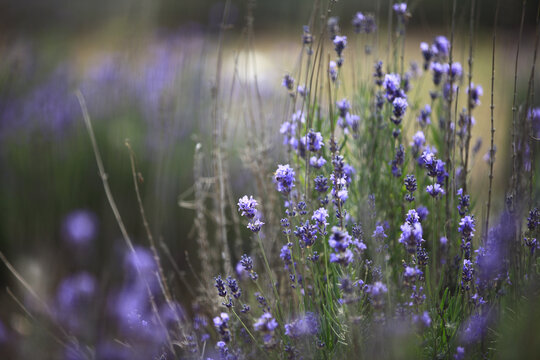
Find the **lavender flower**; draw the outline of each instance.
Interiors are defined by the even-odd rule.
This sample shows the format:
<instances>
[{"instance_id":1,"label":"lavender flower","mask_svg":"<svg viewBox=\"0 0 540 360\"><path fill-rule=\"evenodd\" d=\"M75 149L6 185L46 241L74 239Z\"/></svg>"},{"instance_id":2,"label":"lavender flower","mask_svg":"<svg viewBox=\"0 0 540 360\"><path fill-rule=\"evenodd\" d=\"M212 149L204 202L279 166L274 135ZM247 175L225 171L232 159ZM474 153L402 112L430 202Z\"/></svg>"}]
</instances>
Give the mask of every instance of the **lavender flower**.
<instances>
[{"instance_id":1,"label":"lavender flower","mask_svg":"<svg viewBox=\"0 0 540 360\"><path fill-rule=\"evenodd\" d=\"M398 119L400 119L404 115L406 110L408 106L408 103L406 99L401 97L398 97L394 99L392 103L393 107L393 115Z\"/></svg>"},{"instance_id":2,"label":"lavender flower","mask_svg":"<svg viewBox=\"0 0 540 360\"><path fill-rule=\"evenodd\" d=\"M321 155L318 159L316 156L312 156L310 159L310 166L315 167L313 168L319 169L323 167L326 163L327 161Z\"/></svg>"},{"instance_id":3,"label":"lavender flower","mask_svg":"<svg viewBox=\"0 0 540 360\"><path fill-rule=\"evenodd\" d=\"M446 58L449 54L450 47L450 43L446 37L442 36L437 36L434 41L434 46L437 50L437 56L442 60Z\"/></svg>"},{"instance_id":4,"label":"lavender flower","mask_svg":"<svg viewBox=\"0 0 540 360\"><path fill-rule=\"evenodd\" d=\"M317 317L314 313L310 312L306 312L305 315L285 325L285 335L295 339L300 338L304 336L311 336L316 335L319 331L319 323Z\"/></svg>"},{"instance_id":5,"label":"lavender flower","mask_svg":"<svg viewBox=\"0 0 540 360\"><path fill-rule=\"evenodd\" d=\"M439 183L435 183L434 185L428 185L426 188L426 192L432 196L434 198L436 198L445 194L445 192L444 190Z\"/></svg>"},{"instance_id":6,"label":"lavender flower","mask_svg":"<svg viewBox=\"0 0 540 360\"><path fill-rule=\"evenodd\" d=\"M410 202L414 201L414 196L413 194L415 190L416 192L417 186L416 178L412 175L407 175L404 180L404 182L406 189L406 190L410 193L406 194L405 199Z\"/></svg>"},{"instance_id":7,"label":"lavender flower","mask_svg":"<svg viewBox=\"0 0 540 360\"><path fill-rule=\"evenodd\" d=\"M414 254L417 250L418 245L423 241L422 237L423 233L422 227L420 222L408 223L410 222L406 222L400 227L401 233L400 237L398 241L403 244L404 244L406 249L410 254Z\"/></svg>"},{"instance_id":8,"label":"lavender flower","mask_svg":"<svg viewBox=\"0 0 540 360\"><path fill-rule=\"evenodd\" d=\"M315 210L312 217L312 220L316 221L319 226L319 228L323 234L328 224L325 220L329 217L328 212L325 208L320 208L316 210Z\"/></svg>"},{"instance_id":9,"label":"lavender flower","mask_svg":"<svg viewBox=\"0 0 540 360\"><path fill-rule=\"evenodd\" d=\"M246 195L239 199L237 206L238 204L238 211L242 212L241 213L241 216L245 216L250 219L254 217L257 213L257 209L256 208L258 204L256 200L251 196L248 198L247 195Z\"/></svg>"},{"instance_id":10,"label":"lavender flower","mask_svg":"<svg viewBox=\"0 0 540 360\"><path fill-rule=\"evenodd\" d=\"M401 177L402 173L401 168L404 162L404 157L405 153L404 148L402 144L400 144L396 149L396 153L395 157L390 163L392 166L392 173L394 177Z\"/></svg>"},{"instance_id":11,"label":"lavender flower","mask_svg":"<svg viewBox=\"0 0 540 360\"><path fill-rule=\"evenodd\" d=\"M341 58L342 53L345 48L347 44L347 37L345 36L341 36L337 35L333 40L334 46L335 46L335 50L339 58L340 56Z\"/></svg>"},{"instance_id":12,"label":"lavender flower","mask_svg":"<svg viewBox=\"0 0 540 360\"><path fill-rule=\"evenodd\" d=\"M406 97L400 90L401 79L399 74L390 73L392 74L386 74L383 81L382 85L385 90L387 100L391 103L398 97Z\"/></svg>"},{"instance_id":13,"label":"lavender flower","mask_svg":"<svg viewBox=\"0 0 540 360\"><path fill-rule=\"evenodd\" d=\"M413 317L413 321L414 323L426 328L429 328L431 324L431 319L428 312L426 311L425 311L421 314L423 315L414 315Z\"/></svg>"},{"instance_id":14,"label":"lavender flower","mask_svg":"<svg viewBox=\"0 0 540 360\"><path fill-rule=\"evenodd\" d=\"M284 263L286 268L290 265L292 264L292 256L291 251L288 245L284 245L281 249L280 253L280 257Z\"/></svg>"},{"instance_id":15,"label":"lavender flower","mask_svg":"<svg viewBox=\"0 0 540 360\"><path fill-rule=\"evenodd\" d=\"M533 208L535 209L530 210L529 215L527 219L527 227L529 231L533 232L536 228L540 227L540 210L537 208Z\"/></svg>"},{"instance_id":16,"label":"lavender flower","mask_svg":"<svg viewBox=\"0 0 540 360\"><path fill-rule=\"evenodd\" d=\"M355 33L364 33L368 34L374 32L376 29L375 17L371 14L367 14L365 15L358 11L353 18L352 23Z\"/></svg>"},{"instance_id":17,"label":"lavender flower","mask_svg":"<svg viewBox=\"0 0 540 360\"><path fill-rule=\"evenodd\" d=\"M241 296L242 292L238 285L237 281L233 278L230 276L228 276L226 281L231 293L235 299L237 299Z\"/></svg>"},{"instance_id":18,"label":"lavender flower","mask_svg":"<svg viewBox=\"0 0 540 360\"><path fill-rule=\"evenodd\" d=\"M469 290L470 288L469 284L472 280L474 272L474 270L473 265L471 261L467 259L464 259L463 264L461 285L463 290Z\"/></svg>"},{"instance_id":19,"label":"lavender flower","mask_svg":"<svg viewBox=\"0 0 540 360\"><path fill-rule=\"evenodd\" d=\"M420 114L417 119L421 127L424 128L431 123L430 119L431 111L432 113L431 106L428 104L426 104L424 108L420 111Z\"/></svg>"},{"instance_id":20,"label":"lavender flower","mask_svg":"<svg viewBox=\"0 0 540 360\"><path fill-rule=\"evenodd\" d=\"M336 103L336 105L339 111L339 116L343 118L345 118L347 114L351 108L351 106L348 100L346 99L342 99Z\"/></svg>"},{"instance_id":21,"label":"lavender flower","mask_svg":"<svg viewBox=\"0 0 540 360\"><path fill-rule=\"evenodd\" d=\"M423 148L425 144L425 136L423 131L420 130L414 134L412 140L410 144L412 148L412 152L414 157L417 158L419 153Z\"/></svg>"},{"instance_id":22,"label":"lavender flower","mask_svg":"<svg viewBox=\"0 0 540 360\"><path fill-rule=\"evenodd\" d=\"M329 66L328 70L330 77L334 83L337 79L338 75L338 67L336 62L332 60L329 62Z\"/></svg>"},{"instance_id":23,"label":"lavender flower","mask_svg":"<svg viewBox=\"0 0 540 360\"><path fill-rule=\"evenodd\" d=\"M215 279L215 285L214 285L217 289L218 291L218 295L221 297L225 297L227 294L224 281L222 280L221 275L218 275Z\"/></svg>"},{"instance_id":24,"label":"lavender flower","mask_svg":"<svg viewBox=\"0 0 540 360\"><path fill-rule=\"evenodd\" d=\"M256 233L260 231L262 227L265 223L261 221L258 219L254 219L248 223L247 228L251 230L252 232Z\"/></svg>"},{"instance_id":25,"label":"lavender flower","mask_svg":"<svg viewBox=\"0 0 540 360\"><path fill-rule=\"evenodd\" d=\"M222 341L226 343L230 341L230 332L228 328L229 317L227 313L221 312L220 316L214 317L213 321L214 325L216 328L221 337Z\"/></svg>"},{"instance_id":26,"label":"lavender flower","mask_svg":"<svg viewBox=\"0 0 540 360\"><path fill-rule=\"evenodd\" d=\"M463 193L463 189L461 188L457 190L458 199L458 203L457 208L460 215L461 216L463 216L468 212L470 204L470 196L468 195L464 195Z\"/></svg>"},{"instance_id":27,"label":"lavender flower","mask_svg":"<svg viewBox=\"0 0 540 360\"><path fill-rule=\"evenodd\" d=\"M419 217L419 221L422 222L426 219L429 213L429 210L424 206L418 206L416 210Z\"/></svg>"},{"instance_id":28,"label":"lavender flower","mask_svg":"<svg viewBox=\"0 0 540 360\"><path fill-rule=\"evenodd\" d=\"M274 331L278 326L277 322L269 312L265 312L253 325L255 330L262 333L264 342L267 346L272 344L274 340L273 337Z\"/></svg>"},{"instance_id":29,"label":"lavender flower","mask_svg":"<svg viewBox=\"0 0 540 360\"><path fill-rule=\"evenodd\" d=\"M382 61L377 61L375 64L374 68L375 70L373 74L373 76L375 80L375 84L378 86L379 86L383 85L385 78L384 73L382 69L382 65L383 65Z\"/></svg>"},{"instance_id":30,"label":"lavender flower","mask_svg":"<svg viewBox=\"0 0 540 360\"><path fill-rule=\"evenodd\" d=\"M467 215L460 220L458 231L462 234L463 237L469 239L473 236L474 236L475 228L475 222L474 217Z\"/></svg>"},{"instance_id":31,"label":"lavender flower","mask_svg":"<svg viewBox=\"0 0 540 360\"><path fill-rule=\"evenodd\" d=\"M328 184L328 179L325 177L321 175L318 175L314 180L315 186L315 190L321 193L325 193L329 189Z\"/></svg>"},{"instance_id":32,"label":"lavender flower","mask_svg":"<svg viewBox=\"0 0 540 360\"><path fill-rule=\"evenodd\" d=\"M370 301L374 308L380 311L384 305L384 300L385 294L389 291L386 285L379 281L378 281L373 284L366 286L365 291L369 296Z\"/></svg>"},{"instance_id":33,"label":"lavender flower","mask_svg":"<svg viewBox=\"0 0 540 360\"><path fill-rule=\"evenodd\" d=\"M317 238L317 226L313 225L307 219L304 224L296 227L296 231L294 231L295 236L300 240L300 246L304 248L304 246L308 248L312 246Z\"/></svg>"},{"instance_id":34,"label":"lavender flower","mask_svg":"<svg viewBox=\"0 0 540 360\"><path fill-rule=\"evenodd\" d=\"M294 87L294 78L292 77L288 74L286 74L283 79L282 84L282 85L290 91L292 91Z\"/></svg>"},{"instance_id":35,"label":"lavender flower","mask_svg":"<svg viewBox=\"0 0 540 360\"><path fill-rule=\"evenodd\" d=\"M295 185L295 173L293 169L287 164L285 165L278 165L278 168L275 173L274 178L277 185L277 190L285 195L289 194L292 189Z\"/></svg>"},{"instance_id":36,"label":"lavender flower","mask_svg":"<svg viewBox=\"0 0 540 360\"><path fill-rule=\"evenodd\" d=\"M456 79L461 78L463 71L461 64L458 62L453 62L451 66L448 70L448 74L451 80L451 81L455 81Z\"/></svg>"},{"instance_id":37,"label":"lavender flower","mask_svg":"<svg viewBox=\"0 0 540 360\"><path fill-rule=\"evenodd\" d=\"M308 45L312 44L313 40L313 37L310 31L310 30L309 26L305 25L304 24L303 29L302 41L304 45Z\"/></svg>"},{"instance_id":38,"label":"lavender flower","mask_svg":"<svg viewBox=\"0 0 540 360\"><path fill-rule=\"evenodd\" d=\"M463 347L459 346L456 348L456 352L453 356L454 360L464 360L465 358L465 350Z\"/></svg>"},{"instance_id":39,"label":"lavender flower","mask_svg":"<svg viewBox=\"0 0 540 360\"><path fill-rule=\"evenodd\" d=\"M352 23L353 24L355 33L361 33L363 29L363 25L365 20L365 16L360 12L357 12L353 18Z\"/></svg>"},{"instance_id":40,"label":"lavender flower","mask_svg":"<svg viewBox=\"0 0 540 360\"><path fill-rule=\"evenodd\" d=\"M448 72L447 67L448 69L448 64L442 64L438 62L435 62L431 64L431 69L433 72L433 82L436 86L440 85L442 78L443 74Z\"/></svg>"},{"instance_id":41,"label":"lavender flower","mask_svg":"<svg viewBox=\"0 0 540 360\"><path fill-rule=\"evenodd\" d=\"M332 233L329 239L329 246L335 251L330 254L330 262L338 263L344 265L348 265L353 259L353 254L348 248L351 243L351 237L346 231L342 231L337 227L332 227Z\"/></svg>"},{"instance_id":42,"label":"lavender flower","mask_svg":"<svg viewBox=\"0 0 540 360\"><path fill-rule=\"evenodd\" d=\"M434 52L430 46L426 43L425 42L421 42L420 47L424 61L423 67L425 71L426 70L427 70L431 61L434 56Z\"/></svg>"},{"instance_id":43,"label":"lavender flower","mask_svg":"<svg viewBox=\"0 0 540 360\"><path fill-rule=\"evenodd\" d=\"M323 138L320 132L315 132L311 129L307 134L306 136L301 136L301 141L304 146L306 147L308 151L315 152L319 151L324 145ZM306 144L306 138L307 136L307 147Z\"/></svg>"}]
</instances>

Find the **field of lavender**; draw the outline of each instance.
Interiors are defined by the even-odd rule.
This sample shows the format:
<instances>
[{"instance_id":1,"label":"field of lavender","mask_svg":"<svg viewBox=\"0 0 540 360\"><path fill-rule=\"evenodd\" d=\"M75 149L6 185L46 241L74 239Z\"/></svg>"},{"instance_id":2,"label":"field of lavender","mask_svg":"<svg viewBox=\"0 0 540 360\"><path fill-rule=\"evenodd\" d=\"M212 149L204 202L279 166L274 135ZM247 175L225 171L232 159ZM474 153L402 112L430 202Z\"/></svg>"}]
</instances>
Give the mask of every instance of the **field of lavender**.
<instances>
[{"instance_id":1,"label":"field of lavender","mask_svg":"<svg viewBox=\"0 0 540 360\"><path fill-rule=\"evenodd\" d=\"M302 10L301 23L257 34L258 19L267 4L226 0L210 8L208 25L188 20L174 30L149 31L141 20L139 29L122 28L118 19L102 31L66 39L59 33L0 41L0 359L122 360L127 359L540 359L540 183L540 102L536 64L540 33L540 4L526 1L451 0L440 6L437 24L429 19L429 0L363 2L349 15L350 1L315 0L287 6L291 11ZM281 24L269 14L262 24Z\"/></svg>"}]
</instances>

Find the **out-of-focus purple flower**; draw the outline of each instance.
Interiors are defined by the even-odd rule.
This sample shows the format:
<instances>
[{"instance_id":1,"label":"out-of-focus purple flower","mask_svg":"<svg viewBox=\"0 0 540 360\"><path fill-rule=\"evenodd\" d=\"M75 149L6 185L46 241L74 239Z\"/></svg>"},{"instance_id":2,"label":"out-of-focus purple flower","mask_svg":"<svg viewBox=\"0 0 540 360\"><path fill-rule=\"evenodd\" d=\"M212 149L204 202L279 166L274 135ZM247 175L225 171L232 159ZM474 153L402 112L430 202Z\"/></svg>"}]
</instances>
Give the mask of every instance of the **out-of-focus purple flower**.
<instances>
[{"instance_id":1,"label":"out-of-focus purple flower","mask_svg":"<svg viewBox=\"0 0 540 360\"><path fill-rule=\"evenodd\" d=\"M397 3L393 5L393 9L396 13L396 15L401 16L405 15L407 11L407 4L405 3Z\"/></svg>"},{"instance_id":2,"label":"out-of-focus purple flower","mask_svg":"<svg viewBox=\"0 0 540 360\"><path fill-rule=\"evenodd\" d=\"M286 267L290 265L292 262L292 256L291 251L288 245L285 245L281 248L280 253L280 257L284 263Z\"/></svg>"},{"instance_id":3,"label":"out-of-focus purple flower","mask_svg":"<svg viewBox=\"0 0 540 360\"><path fill-rule=\"evenodd\" d=\"M394 177L401 177L402 173L401 168L404 162L405 151L404 147L401 143L396 149L396 153L394 158L390 163L392 167L392 173Z\"/></svg>"},{"instance_id":4,"label":"out-of-focus purple flower","mask_svg":"<svg viewBox=\"0 0 540 360\"><path fill-rule=\"evenodd\" d=\"M285 335L286 335L292 338L299 338L305 336L311 336L316 335L319 331L319 323L317 317L314 313L307 311L305 315L285 325Z\"/></svg>"},{"instance_id":5,"label":"out-of-focus purple flower","mask_svg":"<svg viewBox=\"0 0 540 360\"><path fill-rule=\"evenodd\" d=\"M536 139L540 139L540 107L538 107L529 110L528 117L529 121L531 122L532 134Z\"/></svg>"},{"instance_id":6,"label":"out-of-focus purple flower","mask_svg":"<svg viewBox=\"0 0 540 360\"><path fill-rule=\"evenodd\" d=\"M325 227L327 226L326 220L328 217L328 211L324 208L320 208L316 210L315 210L312 217L312 220L316 221L319 224Z\"/></svg>"},{"instance_id":7,"label":"out-of-focus purple flower","mask_svg":"<svg viewBox=\"0 0 540 360\"><path fill-rule=\"evenodd\" d=\"M140 285L149 286L152 291L158 290L159 286L156 276L157 266L152 252L147 248L140 246L135 246L133 251L127 251L124 260L124 265L129 282L132 284L136 283Z\"/></svg>"},{"instance_id":8,"label":"out-of-focus purple flower","mask_svg":"<svg viewBox=\"0 0 540 360\"><path fill-rule=\"evenodd\" d=\"M431 69L433 72L433 81L434 85L438 86L441 82L443 74L448 72L448 64L442 64L438 62L433 62L431 65Z\"/></svg>"},{"instance_id":9,"label":"out-of-focus purple flower","mask_svg":"<svg viewBox=\"0 0 540 360\"><path fill-rule=\"evenodd\" d=\"M340 32L339 22L339 18L337 17L329 17L327 23L328 31L331 40L335 40L334 39Z\"/></svg>"},{"instance_id":10,"label":"out-of-focus purple flower","mask_svg":"<svg viewBox=\"0 0 540 360\"><path fill-rule=\"evenodd\" d=\"M432 185L428 185L426 188L426 192L432 196L434 198L436 198L445 194L445 192L444 190L439 183L436 183Z\"/></svg>"},{"instance_id":11,"label":"out-of-focus purple flower","mask_svg":"<svg viewBox=\"0 0 540 360\"><path fill-rule=\"evenodd\" d=\"M465 323L460 336L462 342L470 344L481 340L487 333L490 322L488 315L473 314Z\"/></svg>"},{"instance_id":12,"label":"out-of-focus purple flower","mask_svg":"<svg viewBox=\"0 0 540 360\"><path fill-rule=\"evenodd\" d=\"M382 61L378 61L375 63L373 76L375 80L376 85L380 86L383 85L385 78L384 73L382 69L382 65L383 65Z\"/></svg>"},{"instance_id":13,"label":"out-of-focus purple flower","mask_svg":"<svg viewBox=\"0 0 540 360\"><path fill-rule=\"evenodd\" d=\"M285 165L278 165L278 168L275 173L274 178L278 191L286 195L289 194L292 189L295 185L295 173L293 169L287 164Z\"/></svg>"},{"instance_id":14,"label":"out-of-focus purple flower","mask_svg":"<svg viewBox=\"0 0 540 360\"><path fill-rule=\"evenodd\" d=\"M365 286L365 291L369 296L370 301L374 308L380 311L384 305L384 298L388 290L387 286L381 282L379 280L373 284Z\"/></svg>"},{"instance_id":15,"label":"out-of-focus purple flower","mask_svg":"<svg viewBox=\"0 0 540 360\"><path fill-rule=\"evenodd\" d=\"M214 325L221 337L222 341L226 343L230 341L230 332L228 328L229 317L227 313L222 312L219 316L214 317L213 320Z\"/></svg>"},{"instance_id":16,"label":"out-of-focus purple flower","mask_svg":"<svg viewBox=\"0 0 540 360\"><path fill-rule=\"evenodd\" d=\"M250 219L254 217L257 213L257 209L256 208L258 205L257 201L251 196L248 199L248 196L246 195L239 199L237 206L238 204L238 211L242 212L241 213L241 216L245 216Z\"/></svg>"},{"instance_id":17,"label":"out-of-focus purple flower","mask_svg":"<svg viewBox=\"0 0 540 360\"><path fill-rule=\"evenodd\" d=\"M451 66L450 66L448 70L448 74L451 80L454 81L460 78L462 78L461 77L463 73L462 65L458 62L453 62Z\"/></svg>"},{"instance_id":18,"label":"out-of-focus purple flower","mask_svg":"<svg viewBox=\"0 0 540 360\"><path fill-rule=\"evenodd\" d=\"M336 103L336 105L339 111L339 116L343 118L345 118L347 114L351 108L351 106L348 100L344 98Z\"/></svg>"},{"instance_id":19,"label":"out-of-focus purple flower","mask_svg":"<svg viewBox=\"0 0 540 360\"><path fill-rule=\"evenodd\" d=\"M456 348L456 352L453 356L454 360L464 360L465 358L465 350L463 347L459 346Z\"/></svg>"},{"instance_id":20,"label":"out-of-focus purple flower","mask_svg":"<svg viewBox=\"0 0 540 360\"><path fill-rule=\"evenodd\" d=\"M269 312L265 312L253 325L255 330L263 334L263 340L266 345L272 344L274 340L273 336L274 334L274 330L279 326L277 322Z\"/></svg>"},{"instance_id":21,"label":"out-of-focus purple flower","mask_svg":"<svg viewBox=\"0 0 540 360\"><path fill-rule=\"evenodd\" d=\"M414 158L415 157L416 158L421 150L422 150L424 145L425 145L425 136L423 131L420 130L414 134L412 140L410 144L412 148Z\"/></svg>"},{"instance_id":22,"label":"out-of-focus purple flower","mask_svg":"<svg viewBox=\"0 0 540 360\"><path fill-rule=\"evenodd\" d=\"M400 118L403 117L408 106L408 103L406 99L401 97L396 97L392 103L393 107L393 113L396 118Z\"/></svg>"},{"instance_id":23,"label":"out-of-focus purple flower","mask_svg":"<svg viewBox=\"0 0 540 360\"><path fill-rule=\"evenodd\" d=\"M286 74L283 79L282 84L282 85L290 91L292 91L294 87L294 78L292 77L288 74Z\"/></svg>"},{"instance_id":24,"label":"out-of-focus purple flower","mask_svg":"<svg viewBox=\"0 0 540 360\"><path fill-rule=\"evenodd\" d=\"M372 235L372 238L377 241L382 242L387 236L385 233L384 227L380 225L377 225Z\"/></svg>"},{"instance_id":25,"label":"out-of-focus purple flower","mask_svg":"<svg viewBox=\"0 0 540 360\"><path fill-rule=\"evenodd\" d=\"M96 291L97 284L95 278L90 274L83 272L64 279L59 286L57 293L56 311L60 322L73 331L79 330L85 320L86 310L92 304Z\"/></svg>"},{"instance_id":26,"label":"out-of-focus purple flower","mask_svg":"<svg viewBox=\"0 0 540 360\"><path fill-rule=\"evenodd\" d=\"M375 17L371 14L367 14L365 15L358 11L353 18L352 23L355 33L364 33L368 34L374 32L376 29Z\"/></svg>"},{"instance_id":27,"label":"out-of-focus purple flower","mask_svg":"<svg viewBox=\"0 0 540 360\"><path fill-rule=\"evenodd\" d=\"M422 237L423 233L422 227L420 222L412 223L406 222L400 227L401 233L399 240L400 243L404 244L407 251L412 254L416 252L418 244L419 244L423 241Z\"/></svg>"},{"instance_id":28,"label":"out-of-focus purple flower","mask_svg":"<svg viewBox=\"0 0 540 360\"><path fill-rule=\"evenodd\" d=\"M346 231L342 231L337 227L333 227L332 232L330 236L328 241L330 247L335 251L330 254L330 262L338 263L344 265L348 265L353 259L353 254L348 248L351 243L351 237Z\"/></svg>"},{"instance_id":29,"label":"out-of-focus purple flower","mask_svg":"<svg viewBox=\"0 0 540 360\"><path fill-rule=\"evenodd\" d=\"M304 45L308 45L312 44L313 40L313 37L310 31L310 30L309 26L305 25L304 24L303 29L302 41Z\"/></svg>"},{"instance_id":30,"label":"out-of-focus purple flower","mask_svg":"<svg viewBox=\"0 0 540 360\"><path fill-rule=\"evenodd\" d=\"M306 136L301 136L301 141L303 145L307 148L308 151L314 152L318 152L324 145L323 138L320 132L316 132L312 130L310 130L307 134ZM306 138L307 136L307 147L306 144Z\"/></svg>"},{"instance_id":31,"label":"out-of-focus purple flower","mask_svg":"<svg viewBox=\"0 0 540 360\"><path fill-rule=\"evenodd\" d=\"M421 127L424 128L431 123L430 119L431 111L432 113L431 106L428 104L426 104L424 108L420 111L420 114L417 119Z\"/></svg>"},{"instance_id":32,"label":"out-of-focus purple flower","mask_svg":"<svg viewBox=\"0 0 540 360\"><path fill-rule=\"evenodd\" d=\"M338 67L336 62L332 60L329 63L329 67L328 69L330 77L334 83L337 79L338 73Z\"/></svg>"},{"instance_id":33,"label":"out-of-focus purple flower","mask_svg":"<svg viewBox=\"0 0 540 360\"><path fill-rule=\"evenodd\" d=\"M413 322L425 328L429 328L431 325L431 319L428 312L426 311L425 311L421 314L423 315L414 315L413 318Z\"/></svg>"},{"instance_id":34,"label":"out-of-focus purple flower","mask_svg":"<svg viewBox=\"0 0 540 360\"><path fill-rule=\"evenodd\" d=\"M421 42L420 47L424 60L424 65L423 63L424 70L428 70L430 62L434 56L434 52L433 52L431 47L425 42Z\"/></svg>"},{"instance_id":35,"label":"out-of-focus purple flower","mask_svg":"<svg viewBox=\"0 0 540 360\"><path fill-rule=\"evenodd\" d=\"M444 59L445 58L449 55L450 47L450 43L446 37L442 36L437 36L434 41L434 45L437 50L437 54L440 59Z\"/></svg>"},{"instance_id":36,"label":"out-of-focus purple flower","mask_svg":"<svg viewBox=\"0 0 540 360\"><path fill-rule=\"evenodd\" d=\"M333 40L334 46L335 46L335 50L339 58L340 56L341 58L342 53L345 48L347 44L347 37L345 36L341 36L337 35Z\"/></svg>"},{"instance_id":37,"label":"out-of-focus purple flower","mask_svg":"<svg viewBox=\"0 0 540 360\"><path fill-rule=\"evenodd\" d=\"M391 73L385 75L382 85L385 90L385 94L388 101L392 103L396 97L405 97L405 94L402 94L400 87L401 85L401 79L399 74Z\"/></svg>"},{"instance_id":38,"label":"out-of-focus purple flower","mask_svg":"<svg viewBox=\"0 0 540 360\"><path fill-rule=\"evenodd\" d=\"M74 245L83 246L94 240L97 234L98 222L96 215L88 210L76 210L66 216L63 222L63 234L65 240Z\"/></svg>"},{"instance_id":39,"label":"out-of-focus purple flower","mask_svg":"<svg viewBox=\"0 0 540 360\"><path fill-rule=\"evenodd\" d=\"M361 33L363 29L363 24L365 20L365 16L360 12L357 12L353 18L352 20L352 24L354 27L355 34L356 33Z\"/></svg>"},{"instance_id":40,"label":"out-of-focus purple flower","mask_svg":"<svg viewBox=\"0 0 540 360\"><path fill-rule=\"evenodd\" d=\"M307 90L305 85L298 85L297 87L297 91L300 96L305 97L307 94Z\"/></svg>"},{"instance_id":41,"label":"out-of-focus purple flower","mask_svg":"<svg viewBox=\"0 0 540 360\"><path fill-rule=\"evenodd\" d=\"M420 222L422 222L426 219L429 214L429 210L424 206L418 206L416 210L419 217Z\"/></svg>"},{"instance_id":42,"label":"out-of-focus purple flower","mask_svg":"<svg viewBox=\"0 0 540 360\"><path fill-rule=\"evenodd\" d=\"M483 89L481 85L476 85L475 87L475 84L471 82L470 89L468 86L467 88L467 92L469 99L471 109L473 109L477 106L481 104L479 98L484 95L483 94Z\"/></svg>"}]
</instances>

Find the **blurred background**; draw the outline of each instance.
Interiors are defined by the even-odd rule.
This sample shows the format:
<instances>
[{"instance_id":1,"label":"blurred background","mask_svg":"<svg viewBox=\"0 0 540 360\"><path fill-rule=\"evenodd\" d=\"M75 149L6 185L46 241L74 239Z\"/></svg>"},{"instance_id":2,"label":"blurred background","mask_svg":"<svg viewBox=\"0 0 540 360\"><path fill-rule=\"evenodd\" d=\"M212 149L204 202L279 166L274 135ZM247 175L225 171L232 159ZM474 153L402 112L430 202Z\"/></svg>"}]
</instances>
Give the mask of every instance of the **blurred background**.
<instances>
[{"instance_id":1,"label":"blurred background","mask_svg":"<svg viewBox=\"0 0 540 360\"><path fill-rule=\"evenodd\" d=\"M224 1L128 1L0 0L0 249L44 300L54 302L59 285L66 276L84 271L93 275L104 292L122 281L127 251L103 189L75 93L79 88L87 102L112 192L129 233L136 244L147 244L134 190L126 139L134 150L143 200L153 235L167 246L179 270L167 263L166 270L181 301L189 305L188 285L195 280L185 254L196 254L193 201L195 144L200 143L207 158L202 170L204 176L212 173L210 157L212 144L211 91L215 84L218 49L222 46L221 90L227 95L224 118L228 120L226 149L235 199L253 189L250 173L242 158L245 147L245 104L240 93L226 93L235 78L244 86L252 86L255 72L263 104L262 118L257 119L276 143L280 142L278 130L287 115L283 110L288 96L280 86L283 74L296 71L301 50L302 28L309 20L313 5L311 0L232 1L228 18L223 21ZM498 27L495 94L497 151L496 190L501 195L507 183L513 72L522 1L502 0ZM495 6L495 0L479 0L476 25L474 81L485 88L481 107L477 110L473 141L488 134L491 63L491 36ZM436 35L450 35L451 1L443 0L408 1L412 17L408 25L405 60L421 63L420 41L430 42ZM0 341L31 331L20 315L21 310L4 289L10 286L25 302L28 295L2 264L0 267ZM333 15L339 17L342 33L354 38L351 21L355 11L370 12L377 15L379 35L373 42L381 44L381 59L385 59L386 23L389 1L339 1ZM526 14L518 81L519 96L525 97L534 46L534 29L537 3L529 0ZM468 48L469 1L459 1L456 17L455 57L466 67ZM480 204L485 197L486 165L479 155L474 164L472 195ZM247 64L246 16L253 7L253 56ZM220 44L218 37L221 22L229 25ZM277 149L270 152L275 164L284 155ZM370 73L375 57L365 63ZM488 151L486 137L480 155ZM354 56L361 60L363 53L358 48ZM501 196L494 196L499 209ZM185 275L186 281L174 281Z\"/></svg>"}]
</instances>

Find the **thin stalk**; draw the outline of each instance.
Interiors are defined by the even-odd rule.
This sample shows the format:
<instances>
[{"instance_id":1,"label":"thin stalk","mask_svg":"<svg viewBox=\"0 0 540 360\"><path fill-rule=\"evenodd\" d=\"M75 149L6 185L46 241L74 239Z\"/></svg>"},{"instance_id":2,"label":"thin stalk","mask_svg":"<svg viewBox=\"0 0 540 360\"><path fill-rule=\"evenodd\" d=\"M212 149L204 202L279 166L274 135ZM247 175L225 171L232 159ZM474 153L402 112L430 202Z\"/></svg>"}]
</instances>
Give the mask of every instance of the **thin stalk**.
<instances>
[{"instance_id":1,"label":"thin stalk","mask_svg":"<svg viewBox=\"0 0 540 360\"><path fill-rule=\"evenodd\" d=\"M487 238L489 230L489 222L491 206L492 187L493 177L494 151L494 135L495 131L494 124L494 91L495 69L495 57L496 35L496 31L500 0L497 1L495 16L492 41L492 61L491 84L491 89L490 122L491 126L490 151L490 160L489 181L489 185L487 207L486 219L485 226L485 231L484 236Z\"/></svg>"},{"instance_id":2,"label":"thin stalk","mask_svg":"<svg viewBox=\"0 0 540 360\"><path fill-rule=\"evenodd\" d=\"M464 193L467 193L467 179L469 159L469 154L470 142L472 135L471 127L472 123L472 108L469 97L467 97L467 129L465 145L465 156L463 170L463 179L462 184ZM468 86L469 92L472 84L473 70L473 49L474 27L474 19L475 1L477 0L471 0L470 17L469 40L468 76Z\"/></svg>"}]
</instances>

